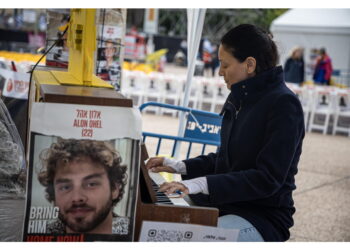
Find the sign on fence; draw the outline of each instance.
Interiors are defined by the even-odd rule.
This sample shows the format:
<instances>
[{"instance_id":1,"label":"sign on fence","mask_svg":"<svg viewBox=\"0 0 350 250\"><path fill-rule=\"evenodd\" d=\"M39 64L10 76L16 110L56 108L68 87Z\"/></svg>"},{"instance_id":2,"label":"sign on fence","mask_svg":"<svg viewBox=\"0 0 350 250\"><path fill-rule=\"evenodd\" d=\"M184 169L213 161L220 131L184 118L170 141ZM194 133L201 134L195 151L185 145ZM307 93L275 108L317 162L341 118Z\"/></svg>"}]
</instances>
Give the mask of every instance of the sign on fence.
<instances>
[{"instance_id":1,"label":"sign on fence","mask_svg":"<svg viewBox=\"0 0 350 250\"><path fill-rule=\"evenodd\" d=\"M222 118L220 117L214 117L211 113L210 115L202 114L197 114L190 113L188 116L185 133L185 137L189 138L193 138L203 140L218 142L220 143L220 134Z\"/></svg>"}]
</instances>

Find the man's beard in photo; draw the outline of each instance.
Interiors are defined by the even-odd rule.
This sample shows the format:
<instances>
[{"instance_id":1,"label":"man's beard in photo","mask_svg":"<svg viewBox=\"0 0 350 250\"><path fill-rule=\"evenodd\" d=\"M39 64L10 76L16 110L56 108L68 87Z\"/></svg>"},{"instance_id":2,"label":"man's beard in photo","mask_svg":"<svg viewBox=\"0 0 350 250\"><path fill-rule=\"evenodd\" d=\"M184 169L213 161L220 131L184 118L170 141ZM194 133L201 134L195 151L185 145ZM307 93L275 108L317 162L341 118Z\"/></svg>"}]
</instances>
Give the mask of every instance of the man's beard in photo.
<instances>
[{"instance_id":1,"label":"man's beard in photo","mask_svg":"<svg viewBox=\"0 0 350 250\"><path fill-rule=\"evenodd\" d=\"M70 222L63 214L59 213L59 219L68 227L73 231L76 232L81 233L85 233L90 231L97 227L98 225L104 221L111 211L112 207L112 195L106 204L102 207L98 213L94 215L94 217L89 221L85 221L85 218L75 218L74 223ZM80 205L75 206L77 207L82 207L87 206L87 204L84 204Z\"/></svg>"}]
</instances>

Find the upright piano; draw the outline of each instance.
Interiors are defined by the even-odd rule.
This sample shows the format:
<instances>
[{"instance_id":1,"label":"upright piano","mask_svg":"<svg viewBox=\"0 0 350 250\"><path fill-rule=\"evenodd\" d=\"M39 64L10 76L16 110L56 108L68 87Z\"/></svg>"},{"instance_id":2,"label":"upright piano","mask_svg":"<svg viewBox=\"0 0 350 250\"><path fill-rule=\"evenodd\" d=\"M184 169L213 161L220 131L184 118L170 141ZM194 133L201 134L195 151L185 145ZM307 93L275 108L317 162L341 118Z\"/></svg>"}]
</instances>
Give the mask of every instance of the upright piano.
<instances>
[{"instance_id":1,"label":"upright piano","mask_svg":"<svg viewBox=\"0 0 350 250\"><path fill-rule=\"evenodd\" d=\"M136 220L134 240L138 241L142 224L142 221L149 221L172 222L195 224L209 226L217 226L217 221L219 212L217 208L193 206L189 206L185 200L181 198L175 198L167 197L164 193L158 192L158 187L162 180L159 174L150 174L145 166L145 161L148 157L145 145L143 145L141 152L141 165L138 195L137 201Z\"/></svg>"}]
</instances>

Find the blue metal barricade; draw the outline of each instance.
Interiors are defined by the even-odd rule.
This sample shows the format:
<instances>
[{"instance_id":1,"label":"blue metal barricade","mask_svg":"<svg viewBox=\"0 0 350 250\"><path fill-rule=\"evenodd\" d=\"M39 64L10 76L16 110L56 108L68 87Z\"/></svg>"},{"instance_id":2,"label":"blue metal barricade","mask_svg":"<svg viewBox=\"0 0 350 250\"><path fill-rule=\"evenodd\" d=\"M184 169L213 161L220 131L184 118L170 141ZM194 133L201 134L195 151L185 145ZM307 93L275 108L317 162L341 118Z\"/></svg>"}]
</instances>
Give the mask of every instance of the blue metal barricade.
<instances>
[{"instance_id":1,"label":"blue metal barricade","mask_svg":"<svg viewBox=\"0 0 350 250\"><path fill-rule=\"evenodd\" d=\"M193 109L185 107L168 104L159 103L155 102L147 102L140 106L141 113L146 107L151 106L157 106L162 108L173 109L180 111L186 112L187 116L186 126L185 131L184 137L174 136L154 133L148 132L143 132L143 139L144 143L147 137L151 137L158 138L158 142L157 147L156 154L158 156L162 140L162 139L173 140L174 142L171 156L174 157L177 142L189 142L186 159L189 158L193 143L202 144L202 154L204 154L205 149L206 145L220 146L220 134L222 118L219 114L198 110Z\"/></svg>"}]
</instances>

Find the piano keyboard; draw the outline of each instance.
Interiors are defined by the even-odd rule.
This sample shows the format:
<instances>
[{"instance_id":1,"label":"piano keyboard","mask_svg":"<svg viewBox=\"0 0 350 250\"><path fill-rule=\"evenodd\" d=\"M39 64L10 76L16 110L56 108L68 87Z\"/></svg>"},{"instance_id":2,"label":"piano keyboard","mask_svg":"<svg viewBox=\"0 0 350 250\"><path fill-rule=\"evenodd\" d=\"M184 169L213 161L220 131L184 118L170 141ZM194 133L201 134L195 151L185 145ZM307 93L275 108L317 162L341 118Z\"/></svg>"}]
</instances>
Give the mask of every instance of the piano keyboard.
<instances>
[{"instance_id":1,"label":"piano keyboard","mask_svg":"<svg viewBox=\"0 0 350 250\"><path fill-rule=\"evenodd\" d=\"M166 181L159 173L155 173L150 171L148 171L148 173L152 181L152 187L153 189L156 193L157 204L169 204L179 206L191 206L182 198L176 198L168 196L163 192L158 192L159 188L160 185Z\"/></svg>"}]
</instances>

